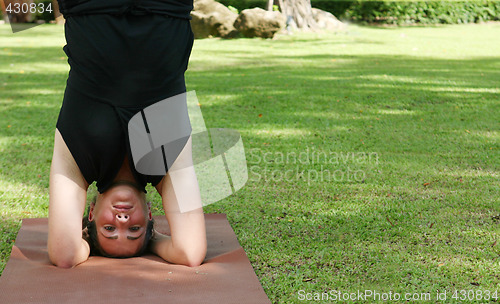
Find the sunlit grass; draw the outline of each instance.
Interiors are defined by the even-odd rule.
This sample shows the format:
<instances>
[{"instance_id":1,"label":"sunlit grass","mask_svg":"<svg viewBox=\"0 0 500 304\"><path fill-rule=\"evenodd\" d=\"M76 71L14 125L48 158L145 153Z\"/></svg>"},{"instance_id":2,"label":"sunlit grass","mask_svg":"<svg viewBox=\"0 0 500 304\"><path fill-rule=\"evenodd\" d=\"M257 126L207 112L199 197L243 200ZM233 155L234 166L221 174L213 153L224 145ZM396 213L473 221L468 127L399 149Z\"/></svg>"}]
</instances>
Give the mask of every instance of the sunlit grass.
<instances>
[{"instance_id":1,"label":"sunlit grass","mask_svg":"<svg viewBox=\"0 0 500 304\"><path fill-rule=\"evenodd\" d=\"M396 28L351 27L347 32L280 36L273 40L248 39L228 40L196 40L187 76L188 90L196 90L207 128L232 128L241 132L247 155L249 179L245 187L229 198L207 207L205 211L226 213L264 288L273 303L299 303L298 291L323 292L336 289L345 292L374 289L384 292L432 292L455 289L492 291L500 288L500 192L499 188L500 110L500 24ZM22 217L47 217L48 179L55 123L62 99L68 69L62 49L64 39L62 26L45 25L13 35L6 26L0 27L0 161L1 269L5 266ZM162 213L158 195L150 194L155 214Z\"/></svg>"}]
</instances>

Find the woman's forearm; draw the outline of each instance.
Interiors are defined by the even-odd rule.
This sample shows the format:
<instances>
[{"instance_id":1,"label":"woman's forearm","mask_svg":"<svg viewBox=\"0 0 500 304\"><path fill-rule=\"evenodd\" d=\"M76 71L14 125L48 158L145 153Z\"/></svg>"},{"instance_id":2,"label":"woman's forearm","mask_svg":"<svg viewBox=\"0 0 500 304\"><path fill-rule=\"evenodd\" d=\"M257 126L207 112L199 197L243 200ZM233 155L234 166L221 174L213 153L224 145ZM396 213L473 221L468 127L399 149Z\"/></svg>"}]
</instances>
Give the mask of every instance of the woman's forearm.
<instances>
[{"instance_id":1,"label":"woman's forearm","mask_svg":"<svg viewBox=\"0 0 500 304\"><path fill-rule=\"evenodd\" d=\"M58 130L55 133L54 152L51 166L49 186L49 207L48 230L48 252L50 260L54 265L65 268L71 268L87 260L89 255L89 246L86 241L82 239L82 217L84 212L88 185L85 180Z\"/></svg>"},{"instance_id":2,"label":"woman's forearm","mask_svg":"<svg viewBox=\"0 0 500 304\"><path fill-rule=\"evenodd\" d=\"M161 196L166 218L170 227L171 237L160 236L155 245L158 255L167 261L178 264L193 266L197 266L201 264L205 258L207 249L206 231L200 191L192 160L192 145L190 136L185 146L161 182L155 187Z\"/></svg>"}]
</instances>

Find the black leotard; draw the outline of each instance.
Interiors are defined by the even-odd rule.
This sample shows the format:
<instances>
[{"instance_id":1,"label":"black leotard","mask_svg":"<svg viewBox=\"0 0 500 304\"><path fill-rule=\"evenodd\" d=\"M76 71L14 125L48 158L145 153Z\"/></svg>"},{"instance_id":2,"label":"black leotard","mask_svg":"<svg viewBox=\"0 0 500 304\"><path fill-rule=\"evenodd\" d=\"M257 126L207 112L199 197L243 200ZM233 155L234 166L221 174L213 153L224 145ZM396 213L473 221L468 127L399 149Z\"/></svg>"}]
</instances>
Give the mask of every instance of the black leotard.
<instances>
[{"instance_id":1,"label":"black leotard","mask_svg":"<svg viewBox=\"0 0 500 304\"><path fill-rule=\"evenodd\" d=\"M151 104L186 91L184 78L193 42L193 36L188 19L174 18L165 14L138 15L130 12L122 14L93 14L72 16L66 20L65 29L67 44L64 48L71 68L69 74L62 107L57 122L57 126L82 173L88 183L97 182L98 191L102 193L111 185L123 162L125 155L129 155L129 164L137 181L143 189L147 183L158 184L162 177L142 175L135 170L130 154L127 125L132 116ZM95 0L105 3L109 0Z\"/></svg>"},{"instance_id":2,"label":"black leotard","mask_svg":"<svg viewBox=\"0 0 500 304\"><path fill-rule=\"evenodd\" d=\"M186 19L190 19L190 12L193 8L193 0L58 0L59 8L60 12L67 18L74 15L93 14L122 14L127 12L131 12L135 14L147 14L151 13L160 14L164 14L173 17Z\"/></svg>"}]
</instances>

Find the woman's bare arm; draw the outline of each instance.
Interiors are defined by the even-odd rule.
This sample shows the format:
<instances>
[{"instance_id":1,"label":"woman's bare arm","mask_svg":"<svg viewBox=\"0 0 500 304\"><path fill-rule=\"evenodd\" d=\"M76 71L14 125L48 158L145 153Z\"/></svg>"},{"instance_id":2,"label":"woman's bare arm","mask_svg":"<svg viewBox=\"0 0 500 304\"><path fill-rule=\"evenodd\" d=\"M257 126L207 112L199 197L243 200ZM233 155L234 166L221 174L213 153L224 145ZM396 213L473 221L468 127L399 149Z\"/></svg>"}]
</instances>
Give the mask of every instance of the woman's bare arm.
<instances>
[{"instance_id":1,"label":"woman's bare arm","mask_svg":"<svg viewBox=\"0 0 500 304\"><path fill-rule=\"evenodd\" d=\"M175 162L161 182L155 187L162 197L163 206L165 213L171 232L171 236L165 236L156 232L151 244L151 248L153 252L168 262L190 266L197 266L202 263L206 255L207 246L205 224L198 183L192 162L191 137Z\"/></svg>"},{"instance_id":2,"label":"woman's bare arm","mask_svg":"<svg viewBox=\"0 0 500 304\"><path fill-rule=\"evenodd\" d=\"M50 173L49 196L49 225L48 250L50 261L55 265L64 268L68 268L73 267L87 260L89 255L89 246L87 242L82 239L82 217L85 209L86 197L88 186L71 154L58 130L56 130L55 136L54 151Z\"/></svg>"}]
</instances>

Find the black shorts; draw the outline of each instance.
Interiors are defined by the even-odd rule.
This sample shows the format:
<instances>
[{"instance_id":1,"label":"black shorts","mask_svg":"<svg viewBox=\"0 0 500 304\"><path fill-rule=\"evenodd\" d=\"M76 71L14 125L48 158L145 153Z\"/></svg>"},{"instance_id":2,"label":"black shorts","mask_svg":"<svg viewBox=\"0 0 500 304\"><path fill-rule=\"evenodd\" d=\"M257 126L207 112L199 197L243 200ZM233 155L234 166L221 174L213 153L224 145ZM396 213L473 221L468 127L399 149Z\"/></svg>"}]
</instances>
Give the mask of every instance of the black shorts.
<instances>
[{"instance_id":1,"label":"black shorts","mask_svg":"<svg viewBox=\"0 0 500 304\"><path fill-rule=\"evenodd\" d=\"M141 110L154 103L186 91L184 76L193 44L193 34L188 20L156 14L142 15L127 14L123 15L98 14L90 15L72 16L66 20L65 31L67 45L63 48L67 55L70 69L62 106L57 123L57 127L88 184L97 181L98 191L102 193L111 185L123 162L125 156L129 155L129 163L137 182L143 189L147 183L158 184L164 176L144 176L135 170L131 157L127 126L130 119Z\"/></svg>"}]
</instances>

